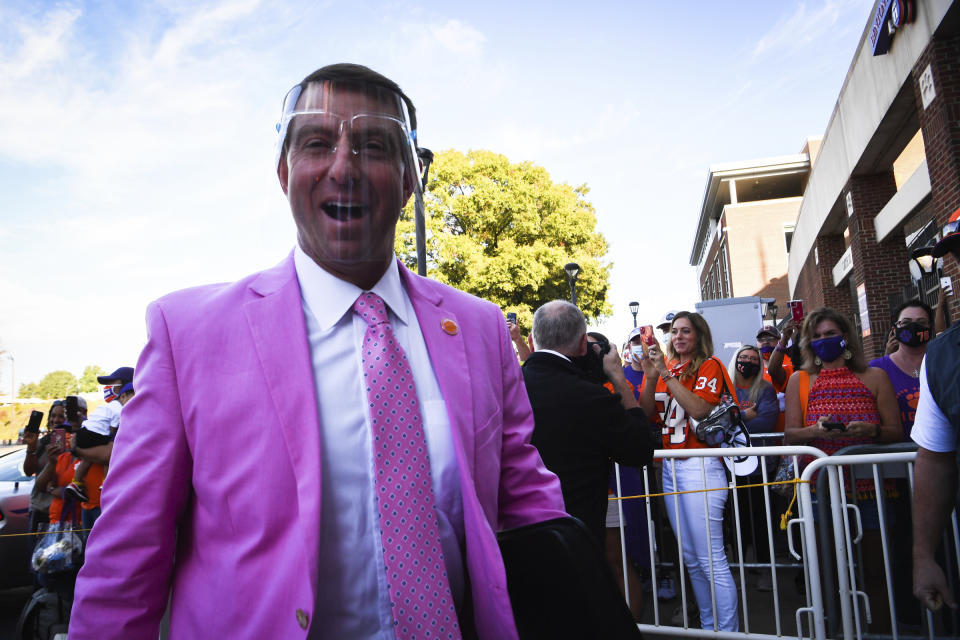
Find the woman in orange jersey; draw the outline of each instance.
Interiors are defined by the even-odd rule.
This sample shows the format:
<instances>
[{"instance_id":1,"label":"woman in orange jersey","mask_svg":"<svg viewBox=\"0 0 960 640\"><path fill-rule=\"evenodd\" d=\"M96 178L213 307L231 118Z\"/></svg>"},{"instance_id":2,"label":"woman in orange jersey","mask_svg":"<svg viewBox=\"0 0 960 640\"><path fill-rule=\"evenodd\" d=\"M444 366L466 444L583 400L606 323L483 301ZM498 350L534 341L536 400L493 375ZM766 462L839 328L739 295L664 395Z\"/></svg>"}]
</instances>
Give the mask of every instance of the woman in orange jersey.
<instances>
[{"instance_id":1,"label":"woman in orange jersey","mask_svg":"<svg viewBox=\"0 0 960 640\"><path fill-rule=\"evenodd\" d=\"M722 363L712 357L713 347L709 326L700 314L683 311L674 316L670 329L670 340L666 347L667 361L656 346L646 347L645 374L640 403L650 419L661 424L663 448L690 449L707 447L698 439L695 429L697 421L707 416L721 401L721 395L732 393L733 385ZM666 506L671 525L678 538L699 608L702 628L725 631L739 631L737 591L724 551L722 520L728 491L708 491L667 497ZM687 458L663 461L663 490L668 493L722 488L728 486L723 462L718 458ZM712 604L711 588L715 589L716 615Z\"/></svg>"}]
</instances>

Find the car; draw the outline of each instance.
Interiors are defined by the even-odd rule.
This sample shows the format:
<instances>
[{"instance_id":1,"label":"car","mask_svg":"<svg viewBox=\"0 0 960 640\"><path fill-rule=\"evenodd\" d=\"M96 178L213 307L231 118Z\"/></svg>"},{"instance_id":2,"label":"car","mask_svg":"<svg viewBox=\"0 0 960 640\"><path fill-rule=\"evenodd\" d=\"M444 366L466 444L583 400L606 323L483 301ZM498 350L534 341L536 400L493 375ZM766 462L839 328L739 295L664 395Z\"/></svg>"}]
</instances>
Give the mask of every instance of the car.
<instances>
[{"instance_id":1,"label":"car","mask_svg":"<svg viewBox=\"0 0 960 640\"><path fill-rule=\"evenodd\" d=\"M26 455L26 448L22 447L11 451L0 454L0 536L11 534L26 533L29 529L29 517L30 497L35 478L23 474L23 465ZM29 536L0 537L0 567L4 567L0 574L0 590L32 584L33 578L30 569L30 558L35 541Z\"/></svg>"}]
</instances>

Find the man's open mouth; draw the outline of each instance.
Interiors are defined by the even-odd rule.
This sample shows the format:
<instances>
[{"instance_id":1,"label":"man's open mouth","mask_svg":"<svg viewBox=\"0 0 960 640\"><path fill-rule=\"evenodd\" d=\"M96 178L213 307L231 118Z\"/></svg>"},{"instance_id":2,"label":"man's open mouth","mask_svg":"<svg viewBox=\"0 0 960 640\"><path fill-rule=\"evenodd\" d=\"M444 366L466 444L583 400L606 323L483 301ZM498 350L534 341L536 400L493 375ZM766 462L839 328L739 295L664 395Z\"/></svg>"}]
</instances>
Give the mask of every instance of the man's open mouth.
<instances>
[{"instance_id":1,"label":"man's open mouth","mask_svg":"<svg viewBox=\"0 0 960 640\"><path fill-rule=\"evenodd\" d=\"M328 203L321 206L322 209L328 216L337 220L344 220L360 218L365 213L366 207L362 205L356 204Z\"/></svg>"}]
</instances>

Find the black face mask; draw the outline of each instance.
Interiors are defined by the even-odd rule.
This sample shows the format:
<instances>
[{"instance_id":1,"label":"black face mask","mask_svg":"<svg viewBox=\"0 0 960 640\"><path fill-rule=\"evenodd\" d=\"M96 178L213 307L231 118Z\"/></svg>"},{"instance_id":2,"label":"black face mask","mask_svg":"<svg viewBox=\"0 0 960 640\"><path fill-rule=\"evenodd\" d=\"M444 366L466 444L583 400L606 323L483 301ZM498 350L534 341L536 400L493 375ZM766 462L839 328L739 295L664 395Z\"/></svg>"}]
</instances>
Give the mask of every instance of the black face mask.
<instances>
[{"instance_id":1,"label":"black face mask","mask_svg":"<svg viewBox=\"0 0 960 640\"><path fill-rule=\"evenodd\" d=\"M761 368L760 364L747 361L737 361L735 366L744 378L752 378L758 374Z\"/></svg>"},{"instance_id":2,"label":"black face mask","mask_svg":"<svg viewBox=\"0 0 960 640\"><path fill-rule=\"evenodd\" d=\"M931 332L930 328L915 322L909 322L902 326L895 329L895 336L898 341L905 345L913 347L921 346L931 339Z\"/></svg>"}]
</instances>

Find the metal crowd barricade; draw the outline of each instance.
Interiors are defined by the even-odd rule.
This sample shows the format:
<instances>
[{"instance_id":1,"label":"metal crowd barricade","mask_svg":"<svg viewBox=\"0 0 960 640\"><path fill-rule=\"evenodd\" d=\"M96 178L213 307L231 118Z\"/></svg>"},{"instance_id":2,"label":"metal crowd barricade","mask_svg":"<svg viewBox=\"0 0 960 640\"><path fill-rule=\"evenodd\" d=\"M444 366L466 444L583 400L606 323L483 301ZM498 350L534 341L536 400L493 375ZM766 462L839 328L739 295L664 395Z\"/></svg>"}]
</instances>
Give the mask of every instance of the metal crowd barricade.
<instances>
[{"instance_id":1,"label":"metal crowd barricade","mask_svg":"<svg viewBox=\"0 0 960 640\"><path fill-rule=\"evenodd\" d=\"M624 496L619 502L624 577L628 573L622 500L640 497L644 502L648 537L653 606L651 624L649 613L638 626L642 631L663 636L714 637L728 639L760 638L767 640L789 636L822 640L828 638L909 640L949 636L960 637L959 613L945 608L935 616L927 610L924 617L912 594L897 594L898 585L909 592L910 566L901 567L899 578L894 571L895 562L910 554L909 543L901 539L896 549L892 542L909 532L913 487L914 444L905 443L892 445L857 445L828 456L819 449L803 446L752 447L745 449L658 450L654 455L665 465L680 459L754 455L764 458L786 456L797 470L798 456L811 456L796 485L796 516L788 521L786 540L789 552L799 563L785 564L775 557L770 488L774 479L767 464L758 465L759 480L729 475L728 513L732 522L732 534L725 536L731 572L739 583L740 632L693 628L687 615L687 605L691 600L680 551L677 564L682 621L663 621L657 596L657 570L665 564L657 562L652 512L657 500L667 500L670 494L646 492L643 496ZM758 485L763 487L763 511L766 516L766 543L770 551L770 563L746 562L739 508L740 490ZM946 571L951 588L960 588L960 529L955 511L945 543ZM769 571L772 579L772 612L763 596L747 593L746 570ZM880 554L867 556L862 549L864 513L868 505L875 510ZM791 602L792 590L783 591L777 573L791 567L798 569L796 585L803 590L795 610ZM889 607L890 632L879 633L867 625L885 623L874 615L878 601L869 602L868 590ZM871 479L877 495L876 506L857 501L856 480ZM866 582L863 568L872 562L883 565L884 584ZM884 480L897 479L900 503L885 498ZM915 606L918 624L910 627L897 614ZM795 629L785 630L780 613L794 609ZM683 538L666 524L666 532L682 551ZM752 626L751 606L761 610L759 623ZM890 525L891 512L908 520ZM716 590L711 583L711 604L716 611ZM643 477L648 488L651 469L643 468ZM705 517L703 524L709 538L709 520ZM810 483L819 470L817 481L817 488ZM707 491L702 492L707 513ZM854 489L848 500L847 487Z\"/></svg>"},{"instance_id":2,"label":"metal crowd barricade","mask_svg":"<svg viewBox=\"0 0 960 640\"><path fill-rule=\"evenodd\" d=\"M731 571L737 571L740 584L741 632L729 632L716 630L719 615L715 615L714 628L705 630L691 627L687 616L688 586L684 571L682 530L675 534L670 530L668 535L675 535L678 548L678 573L680 602L683 625L679 627L663 623L660 612L653 512L653 499L667 500L666 494L644 495L646 522L649 545L652 597L654 603L652 624L644 622L637 625L642 631L655 634L741 639L746 636L766 640L782 639L785 634L780 614L781 598L777 577L778 564L774 547L770 485L774 481L772 469L764 462L768 458L790 457L796 470L799 456L826 457L825 453L818 449L806 446L758 446L744 449L657 450L654 456L665 464L675 464L675 459L741 457L748 451L750 455L762 458L758 467L759 478L739 478L730 474L728 488L732 494L728 501L733 515L734 529L733 539L724 541L733 546L735 562L730 562ZM770 561L766 564L745 562L739 510L739 488L747 488L762 485L765 518L766 544L770 551ZM772 633L759 633L750 629L750 600L746 594L746 572L749 568L770 572L772 585L773 617ZM795 611L796 637L825 637L816 635L811 610L822 606L818 583L807 582L805 588L806 604ZM622 501L633 497L625 496L618 502L620 517L623 575L627 577L628 563L625 541ZM650 487L650 468L643 468L644 485ZM716 590L711 580L711 603L716 612ZM805 612L809 617L808 633L804 635L802 619ZM711 524L705 516L704 525L709 540ZM772 440L781 438L783 434L760 434ZM626 577L624 581L625 597L631 601ZM707 493L704 490L704 514L708 510ZM617 495L622 495L617 468ZM792 542L788 536L791 551L798 561L802 557L792 550ZM805 514L804 507L798 503L797 508L801 516ZM705 465L701 461L701 471L705 480ZM792 564L783 566L802 567L802 565ZM790 520L791 526L800 521ZM805 549L807 538L802 538ZM760 542L754 541L755 549ZM675 501L673 509L679 508ZM711 565L709 573L714 573ZM808 557L805 551L802 558Z\"/></svg>"},{"instance_id":3,"label":"metal crowd barricade","mask_svg":"<svg viewBox=\"0 0 960 640\"><path fill-rule=\"evenodd\" d=\"M902 535L903 528L912 526L910 522L900 522L890 525L891 501L885 497L884 479L902 478L908 494L898 500L908 500L913 494L913 462L916 456L914 445L900 444L848 447L827 458L816 460L804 471L800 479L810 481L819 470L816 494L829 496L829 500L817 499L820 545L811 545L811 557L806 564L811 572L823 572L823 593L831 595L824 610L815 613L816 622L824 625L826 637L841 637L847 640L870 638L931 638L944 636L944 625L952 627L952 637L957 637L958 621L955 612L944 610L937 618L929 611L920 618L923 624L905 629L898 615L898 605L919 608L919 603L910 599L896 597L895 557L891 536ZM863 505L857 502L856 481L872 479L876 497L876 513L882 557L864 557L861 544L864 536ZM954 582L960 574L960 542L956 512L951 517L950 535L944 546L948 574ZM883 593L884 603L871 602L868 593L870 586L864 577L865 563L881 562L884 575ZM803 482L800 486L800 498L805 514L814 514L813 486ZM889 608L889 632L866 631L870 623L885 626L887 620L878 620L873 611L879 603ZM812 518L803 518L804 537L813 540L818 527ZM910 504L900 504L899 514L910 514ZM895 550L897 554L911 554L908 548ZM820 560L831 553L836 562ZM909 581L912 577L900 575L900 579Z\"/></svg>"}]
</instances>

